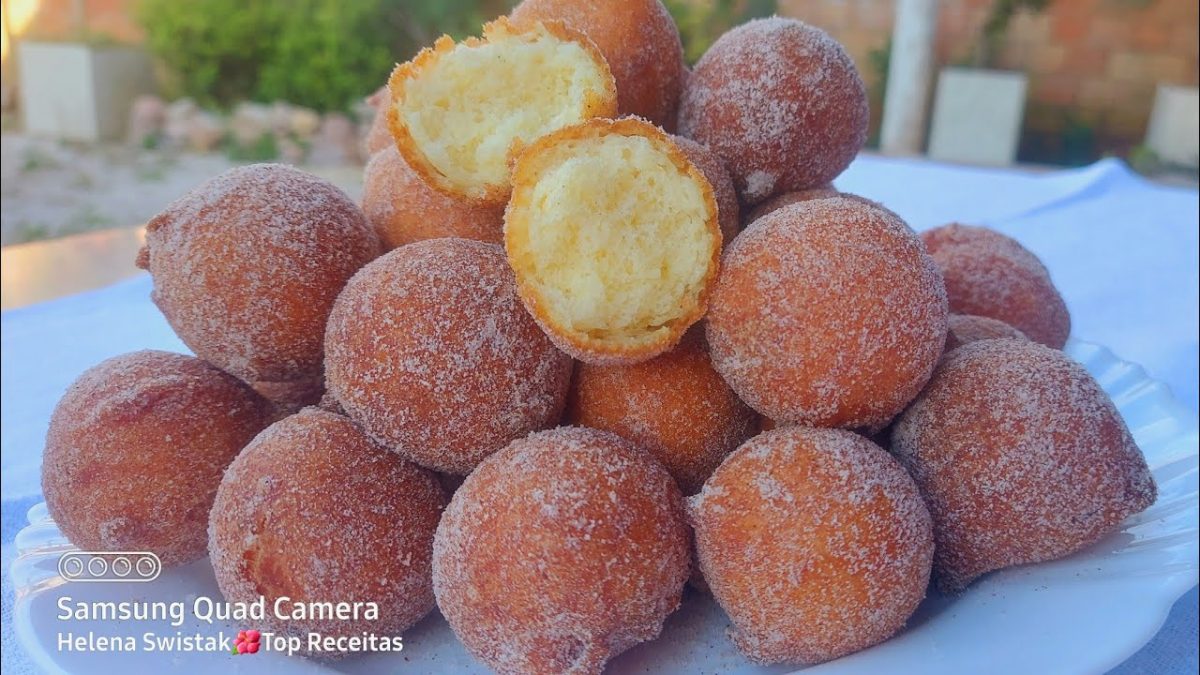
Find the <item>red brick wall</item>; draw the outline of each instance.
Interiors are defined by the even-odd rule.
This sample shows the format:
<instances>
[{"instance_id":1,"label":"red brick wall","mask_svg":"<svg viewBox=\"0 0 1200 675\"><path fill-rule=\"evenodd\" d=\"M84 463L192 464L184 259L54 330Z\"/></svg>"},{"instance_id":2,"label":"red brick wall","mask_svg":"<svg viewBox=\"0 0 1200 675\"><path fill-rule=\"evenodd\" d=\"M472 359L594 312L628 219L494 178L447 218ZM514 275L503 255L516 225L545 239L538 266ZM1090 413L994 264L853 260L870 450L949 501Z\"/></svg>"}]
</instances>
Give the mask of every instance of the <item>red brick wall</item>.
<instances>
[{"instance_id":1,"label":"red brick wall","mask_svg":"<svg viewBox=\"0 0 1200 675\"><path fill-rule=\"evenodd\" d=\"M1197 86L1200 4L1193 0L1052 0L1050 7L1039 15L1020 15L1012 22L996 62L1000 67L1026 71L1031 79L1026 121L1028 132L1025 145L1053 142L1054 136L1081 126L1090 129L1096 136L1096 151L1121 151L1142 140L1158 82ZM824 28L844 43L869 82L878 76L869 68L869 52L887 43L893 20L894 0L779 0L779 13L800 18ZM940 0L936 54L939 65L968 63L977 43L980 27L992 5L991 0Z\"/></svg>"},{"instance_id":2,"label":"red brick wall","mask_svg":"<svg viewBox=\"0 0 1200 675\"><path fill-rule=\"evenodd\" d=\"M93 39L112 40L123 43L140 43L143 38L143 32L134 15L137 0L39 0L36 14L24 33L25 37L58 40L73 39L83 35Z\"/></svg>"}]
</instances>

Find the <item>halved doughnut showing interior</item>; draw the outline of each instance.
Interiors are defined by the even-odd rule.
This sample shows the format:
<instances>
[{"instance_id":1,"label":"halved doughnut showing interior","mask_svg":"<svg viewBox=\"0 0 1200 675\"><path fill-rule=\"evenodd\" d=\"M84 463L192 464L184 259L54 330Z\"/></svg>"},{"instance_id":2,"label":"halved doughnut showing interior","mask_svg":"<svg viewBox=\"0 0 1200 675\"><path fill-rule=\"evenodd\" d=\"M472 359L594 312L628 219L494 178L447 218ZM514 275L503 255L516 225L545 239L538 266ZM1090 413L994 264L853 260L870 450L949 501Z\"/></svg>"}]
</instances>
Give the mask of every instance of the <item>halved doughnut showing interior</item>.
<instances>
[{"instance_id":1,"label":"halved doughnut showing interior","mask_svg":"<svg viewBox=\"0 0 1200 675\"><path fill-rule=\"evenodd\" d=\"M560 348L583 361L596 364L638 362L654 357L676 345L687 328L702 317L718 270L721 239L713 188L662 130L637 117L617 120L595 119L557 131L538 140L516 158L512 176L513 192L505 215L505 245L524 305Z\"/></svg>"},{"instance_id":2,"label":"halved doughnut showing interior","mask_svg":"<svg viewBox=\"0 0 1200 675\"><path fill-rule=\"evenodd\" d=\"M482 39L470 38L457 44L446 35L394 70L389 81L392 101L388 122L402 156L434 189L490 204L503 204L509 193L509 155L547 133L594 117L616 115L616 85L605 59L585 36L553 21L513 27L503 17L484 26Z\"/></svg>"}]
</instances>

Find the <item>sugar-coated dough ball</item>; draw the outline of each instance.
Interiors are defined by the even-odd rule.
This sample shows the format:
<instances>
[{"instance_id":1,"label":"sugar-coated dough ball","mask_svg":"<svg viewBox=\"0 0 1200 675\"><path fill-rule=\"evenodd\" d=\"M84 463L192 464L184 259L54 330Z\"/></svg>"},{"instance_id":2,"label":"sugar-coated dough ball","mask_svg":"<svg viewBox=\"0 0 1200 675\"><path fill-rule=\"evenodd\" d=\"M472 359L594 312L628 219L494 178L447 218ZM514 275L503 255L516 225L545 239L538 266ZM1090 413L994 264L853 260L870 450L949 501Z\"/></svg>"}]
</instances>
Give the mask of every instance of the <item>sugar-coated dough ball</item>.
<instances>
[{"instance_id":1,"label":"sugar-coated dough ball","mask_svg":"<svg viewBox=\"0 0 1200 675\"><path fill-rule=\"evenodd\" d=\"M394 147L394 140L389 129L387 109L390 96L386 85L375 92L367 99L367 103L374 108L371 124L363 140L363 156L370 157L385 148Z\"/></svg>"},{"instance_id":2,"label":"sugar-coated dough ball","mask_svg":"<svg viewBox=\"0 0 1200 675\"><path fill-rule=\"evenodd\" d=\"M731 177L723 161L702 144L681 136L672 136L671 138L691 163L702 172L712 187L718 210L719 224L724 244L728 244L740 232L740 205Z\"/></svg>"},{"instance_id":3,"label":"sugar-coated dough ball","mask_svg":"<svg viewBox=\"0 0 1200 675\"><path fill-rule=\"evenodd\" d=\"M831 183L823 186L779 194L757 205L746 217L745 224L747 225L767 214L788 205L811 200L843 196Z\"/></svg>"},{"instance_id":4,"label":"sugar-coated dough ball","mask_svg":"<svg viewBox=\"0 0 1200 675\"><path fill-rule=\"evenodd\" d=\"M512 274L500 246L462 239L434 239L407 245L387 253L355 275L339 298L330 318L326 340L326 385L349 417L362 425L368 434L405 457L427 468L459 474L469 473L482 458L534 430L553 424L559 419L569 385L571 359L556 349L521 305Z\"/></svg>"},{"instance_id":5,"label":"sugar-coated dough ball","mask_svg":"<svg viewBox=\"0 0 1200 675\"><path fill-rule=\"evenodd\" d=\"M753 223L727 247L722 270L712 296L706 326L714 366L746 404L778 423L881 429L913 399L928 380L944 348L948 307L941 277L916 235L893 213L859 198L837 197L784 206Z\"/></svg>"},{"instance_id":6,"label":"sugar-coated dough ball","mask_svg":"<svg viewBox=\"0 0 1200 675\"><path fill-rule=\"evenodd\" d=\"M1036 256L1014 239L988 228L956 224L950 224L922 232L921 237L943 274L951 311L958 314L973 314L1002 321L1019 330L1031 340L1056 348L1063 348L1070 333L1071 321L1065 302L1050 278L1049 272Z\"/></svg>"},{"instance_id":7,"label":"sugar-coated dough ball","mask_svg":"<svg viewBox=\"0 0 1200 675\"><path fill-rule=\"evenodd\" d=\"M737 648L757 663L819 663L870 647L893 636L904 624L926 594L934 548L930 516L913 481L895 460L868 439L849 431L790 427L758 435L739 448L718 468L699 494L689 499L689 513L695 532L699 563L712 593L733 623L731 636Z\"/></svg>"},{"instance_id":8,"label":"sugar-coated dough ball","mask_svg":"<svg viewBox=\"0 0 1200 675\"><path fill-rule=\"evenodd\" d=\"M483 461L457 490L438 527L433 554L433 578L438 607L469 652L500 674L600 673L607 660L637 644L658 637L665 618L678 607L689 564L689 536L683 516L682 496L668 473L645 452L612 433L582 428L559 428L520 439Z\"/></svg>"},{"instance_id":9,"label":"sugar-coated dough ball","mask_svg":"<svg viewBox=\"0 0 1200 675\"><path fill-rule=\"evenodd\" d=\"M720 36L694 66L680 102L678 133L704 143L725 160L744 201L753 205L775 194L826 185L845 169L866 141L869 113L866 90L851 58L839 43L822 30L794 19L774 17L749 21Z\"/></svg>"},{"instance_id":10,"label":"sugar-coated dough ball","mask_svg":"<svg viewBox=\"0 0 1200 675\"><path fill-rule=\"evenodd\" d=\"M1097 542L1129 516L1147 509L1156 499L1156 486L1142 455L1115 406L1095 380L1081 366L1061 352L1027 340L999 339L969 343L949 353L926 389L894 425L891 449L917 481L934 518L936 539L935 574L942 590L959 591L984 573L1006 567L1061 558Z\"/></svg>"},{"instance_id":11,"label":"sugar-coated dough ball","mask_svg":"<svg viewBox=\"0 0 1200 675\"><path fill-rule=\"evenodd\" d=\"M320 633L324 638L357 637L366 632L381 636L400 635L434 608L431 578L431 556L434 532L447 499L435 475L378 446L346 417L311 407L270 426L240 454L225 474L212 509L208 547L218 585L227 602L249 603L265 597L268 612L252 627L289 636L300 636L306 649L308 632ZM319 617L278 619L273 610L282 596L281 611L291 616L298 603L376 603L378 617L367 616L365 607L357 618ZM313 656L334 656L338 653L313 652Z\"/></svg>"},{"instance_id":12,"label":"sugar-coated dough ball","mask_svg":"<svg viewBox=\"0 0 1200 675\"><path fill-rule=\"evenodd\" d=\"M72 544L90 551L149 551L157 554L165 567L202 558L206 549L208 514L225 468L251 439L269 422L270 405L241 381L194 357L149 350L113 357L86 371L70 386L51 416L42 465L42 488L51 515Z\"/></svg>"},{"instance_id":13,"label":"sugar-coated dough ball","mask_svg":"<svg viewBox=\"0 0 1200 675\"><path fill-rule=\"evenodd\" d=\"M503 207L482 206L474 202L437 191L407 164L393 144L372 155L365 168L362 207L367 219L374 228L386 250L421 240L448 237L458 237L496 243L502 242Z\"/></svg>"},{"instance_id":14,"label":"sugar-coated dough ball","mask_svg":"<svg viewBox=\"0 0 1200 675\"><path fill-rule=\"evenodd\" d=\"M514 22L558 20L586 35L606 59L615 79L618 101L618 114L640 116L668 130L673 129L686 66L683 60L681 39L673 18L660 0L523 0L510 15Z\"/></svg>"},{"instance_id":15,"label":"sugar-coated dough ball","mask_svg":"<svg viewBox=\"0 0 1200 675\"><path fill-rule=\"evenodd\" d=\"M573 424L611 431L633 441L653 454L673 476L685 494L694 494L726 455L757 431L758 416L745 405L713 369L702 330L692 329L676 348L651 360L628 366L595 366L581 363L576 367L566 417Z\"/></svg>"},{"instance_id":16,"label":"sugar-coated dough ball","mask_svg":"<svg viewBox=\"0 0 1200 675\"><path fill-rule=\"evenodd\" d=\"M513 194L505 213L505 249L524 305L559 348L584 362L599 365L629 364L647 360L671 349L704 314L717 273L722 246L718 207L711 183L665 132L644 120L630 117L617 120L595 119L547 134L522 152L512 170Z\"/></svg>"},{"instance_id":17,"label":"sugar-coated dough ball","mask_svg":"<svg viewBox=\"0 0 1200 675\"><path fill-rule=\"evenodd\" d=\"M959 314L951 314L948 318L948 326L946 346L947 352L965 344L981 340L1011 338L1027 340L1028 338L1019 330L1001 321L982 316Z\"/></svg>"},{"instance_id":18,"label":"sugar-coated dough ball","mask_svg":"<svg viewBox=\"0 0 1200 675\"><path fill-rule=\"evenodd\" d=\"M322 369L322 338L332 304L348 278L378 254L379 243L360 210L346 194L324 179L280 164L259 164L229 169L175 201L146 225L146 244L138 256L138 265L150 271L154 284L152 298L182 341L199 357L244 380L277 382L318 378Z\"/></svg>"}]
</instances>

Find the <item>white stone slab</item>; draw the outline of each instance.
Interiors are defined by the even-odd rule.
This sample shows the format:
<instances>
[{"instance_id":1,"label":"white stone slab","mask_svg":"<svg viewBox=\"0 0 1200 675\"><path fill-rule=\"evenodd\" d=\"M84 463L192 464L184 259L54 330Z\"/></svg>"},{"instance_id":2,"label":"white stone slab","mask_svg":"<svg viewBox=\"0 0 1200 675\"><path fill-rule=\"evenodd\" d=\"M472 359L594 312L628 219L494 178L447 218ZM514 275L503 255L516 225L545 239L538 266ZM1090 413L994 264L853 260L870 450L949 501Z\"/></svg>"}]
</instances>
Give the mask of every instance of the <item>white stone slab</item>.
<instances>
[{"instance_id":1,"label":"white stone slab","mask_svg":"<svg viewBox=\"0 0 1200 675\"><path fill-rule=\"evenodd\" d=\"M930 157L941 160L982 165L1003 166L1012 164L1015 159L1023 119L1028 78L1024 73L964 68L944 68L939 75L931 126L928 153Z\"/></svg>"}]
</instances>

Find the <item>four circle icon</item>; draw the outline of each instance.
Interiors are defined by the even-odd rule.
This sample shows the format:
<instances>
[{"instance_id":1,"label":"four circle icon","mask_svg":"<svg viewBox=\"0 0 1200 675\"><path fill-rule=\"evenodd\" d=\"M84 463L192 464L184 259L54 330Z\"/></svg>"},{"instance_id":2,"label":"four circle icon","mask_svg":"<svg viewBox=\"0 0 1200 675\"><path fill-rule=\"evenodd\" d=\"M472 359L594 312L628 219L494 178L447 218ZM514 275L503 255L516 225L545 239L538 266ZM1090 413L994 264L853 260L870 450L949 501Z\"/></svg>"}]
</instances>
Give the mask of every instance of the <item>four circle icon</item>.
<instances>
[{"instance_id":1,"label":"four circle icon","mask_svg":"<svg viewBox=\"0 0 1200 675\"><path fill-rule=\"evenodd\" d=\"M162 570L161 560L153 552L98 552L74 551L63 554L58 561L58 572L60 577L70 582L148 582L157 578Z\"/></svg>"}]
</instances>

